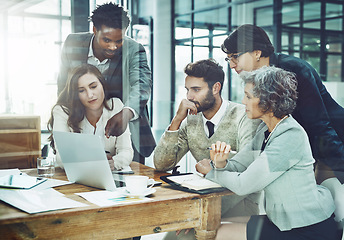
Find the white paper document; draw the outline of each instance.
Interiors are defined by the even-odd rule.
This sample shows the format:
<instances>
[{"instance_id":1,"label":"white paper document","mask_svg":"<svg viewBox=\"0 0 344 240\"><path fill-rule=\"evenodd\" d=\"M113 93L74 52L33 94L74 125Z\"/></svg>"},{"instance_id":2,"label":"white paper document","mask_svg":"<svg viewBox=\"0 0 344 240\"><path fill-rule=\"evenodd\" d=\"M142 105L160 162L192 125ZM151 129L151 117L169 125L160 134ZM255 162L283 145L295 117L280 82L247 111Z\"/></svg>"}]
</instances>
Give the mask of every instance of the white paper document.
<instances>
[{"instance_id":1,"label":"white paper document","mask_svg":"<svg viewBox=\"0 0 344 240\"><path fill-rule=\"evenodd\" d=\"M51 188L46 189L37 191L33 189L27 190L0 189L0 200L1 200L17 208L30 214L55 210L71 208L88 206L87 204L81 203L67 198L62 194Z\"/></svg>"},{"instance_id":2,"label":"white paper document","mask_svg":"<svg viewBox=\"0 0 344 240\"><path fill-rule=\"evenodd\" d=\"M31 189L36 190L42 190L54 187L65 185L72 184L72 182L66 181L55 179L49 179L48 177L47 181L44 182L38 185Z\"/></svg>"},{"instance_id":3,"label":"white paper document","mask_svg":"<svg viewBox=\"0 0 344 240\"><path fill-rule=\"evenodd\" d=\"M31 189L38 190L40 190L55 187L70 184L72 184L72 182L60 180L55 179L47 178L47 181L38 185ZM26 173L22 173L18 168L14 169L6 169L0 170L0 177L3 177L9 175L27 175Z\"/></svg>"},{"instance_id":4,"label":"white paper document","mask_svg":"<svg viewBox=\"0 0 344 240\"><path fill-rule=\"evenodd\" d=\"M110 206L129 203L137 202L141 202L152 201L152 199L146 197L142 198L135 198L129 197L122 193L125 192L119 188L115 191L105 191L107 190L101 191L96 191L80 193L74 193L82 197L88 201L101 207Z\"/></svg>"},{"instance_id":5,"label":"white paper document","mask_svg":"<svg viewBox=\"0 0 344 240\"><path fill-rule=\"evenodd\" d=\"M4 169L0 170L0 177L6 176L9 175L18 175L22 174L20 170L17 168L15 169Z\"/></svg>"}]
</instances>

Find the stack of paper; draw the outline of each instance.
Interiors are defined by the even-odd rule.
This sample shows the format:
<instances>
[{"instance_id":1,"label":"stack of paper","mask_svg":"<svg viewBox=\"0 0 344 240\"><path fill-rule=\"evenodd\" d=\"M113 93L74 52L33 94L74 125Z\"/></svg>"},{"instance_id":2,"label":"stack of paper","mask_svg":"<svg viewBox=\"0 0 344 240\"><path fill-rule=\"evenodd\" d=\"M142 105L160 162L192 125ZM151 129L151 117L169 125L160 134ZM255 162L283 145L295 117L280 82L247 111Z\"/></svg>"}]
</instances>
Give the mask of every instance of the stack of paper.
<instances>
[{"instance_id":1,"label":"stack of paper","mask_svg":"<svg viewBox=\"0 0 344 240\"><path fill-rule=\"evenodd\" d=\"M49 211L69 208L82 207L88 205L67 198L62 194L51 188L43 190L39 190L37 191L32 189L28 190L20 190L4 189L0 189L0 199L5 202L30 214Z\"/></svg>"},{"instance_id":2,"label":"stack of paper","mask_svg":"<svg viewBox=\"0 0 344 240\"><path fill-rule=\"evenodd\" d=\"M30 189L21 190L15 189L4 188L0 188L0 200L5 202L30 214L55 210L71 208L87 206L86 204L75 201L65 197L62 193L60 193L52 188L53 187L70 184L70 182L53 179L48 179L48 180ZM0 177L8 175L21 175L22 173L17 169L9 169L7 170L0 170Z\"/></svg>"}]
</instances>

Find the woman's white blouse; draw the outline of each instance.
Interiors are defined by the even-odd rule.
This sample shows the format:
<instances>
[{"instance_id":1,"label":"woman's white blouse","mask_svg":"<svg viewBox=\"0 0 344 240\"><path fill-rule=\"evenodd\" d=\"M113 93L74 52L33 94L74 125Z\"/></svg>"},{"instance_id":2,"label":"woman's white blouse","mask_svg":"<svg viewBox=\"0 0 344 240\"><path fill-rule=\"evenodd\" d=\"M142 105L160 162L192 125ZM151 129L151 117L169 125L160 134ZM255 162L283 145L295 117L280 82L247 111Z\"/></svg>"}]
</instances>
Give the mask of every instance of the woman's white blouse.
<instances>
[{"instance_id":1,"label":"woman's white blouse","mask_svg":"<svg viewBox=\"0 0 344 240\"><path fill-rule=\"evenodd\" d=\"M116 98L112 98L106 103L111 107L113 102L113 110L107 110L104 106L102 115L96 124L96 129L90 124L86 117L80 122L81 133L86 134L93 134L99 136L104 146L104 151L109 151L112 156L113 154L114 165L116 169L121 169L126 166L130 164L133 158L133 151L129 127L127 127L126 131L121 135L117 137L113 137L107 138L105 135L105 127L109 119L116 114L122 110L123 104L120 99ZM68 115L65 113L60 105L54 107L53 112L54 121L53 126L53 131L73 132L73 130L69 127L67 123L68 119ZM63 164L58 153L57 154L57 162L59 166L63 168Z\"/></svg>"}]
</instances>

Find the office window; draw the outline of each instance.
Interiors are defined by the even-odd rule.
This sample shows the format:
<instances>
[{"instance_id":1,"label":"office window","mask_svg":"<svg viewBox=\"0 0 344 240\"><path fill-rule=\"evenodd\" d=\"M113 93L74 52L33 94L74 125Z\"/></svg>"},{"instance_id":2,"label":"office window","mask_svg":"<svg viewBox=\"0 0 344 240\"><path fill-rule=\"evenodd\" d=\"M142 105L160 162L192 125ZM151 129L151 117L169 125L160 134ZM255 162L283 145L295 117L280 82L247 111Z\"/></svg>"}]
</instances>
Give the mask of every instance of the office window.
<instances>
[{"instance_id":1,"label":"office window","mask_svg":"<svg viewBox=\"0 0 344 240\"><path fill-rule=\"evenodd\" d=\"M326 20L326 28L327 30L342 31L343 29L343 16L342 18L343 12L343 5L327 3L326 6L326 17L330 19Z\"/></svg>"},{"instance_id":2,"label":"office window","mask_svg":"<svg viewBox=\"0 0 344 240\"><path fill-rule=\"evenodd\" d=\"M194 8L195 10L208 9L215 7L219 7L217 6L222 5L228 3L228 0L196 0L194 3Z\"/></svg>"},{"instance_id":3,"label":"office window","mask_svg":"<svg viewBox=\"0 0 344 240\"><path fill-rule=\"evenodd\" d=\"M257 21L254 23L258 26L262 27L267 26L271 26L273 23L273 16L272 5L268 5L270 6L260 8L256 8L255 13L256 16L265 16L263 17L257 17L255 21Z\"/></svg>"},{"instance_id":4,"label":"office window","mask_svg":"<svg viewBox=\"0 0 344 240\"><path fill-rule=\"evenodd\" d=\"M189 63L191 58L191 54L190 47L186 46L176 46L175 51L176 60L175 73L176 71L175 78L175 102L173 103L175 111L178 107L180 103L183 98L186 98L186 93L184 81L185 79L185 75L184 70L185 66Z\"/></svg>"},{"instance_id":5,"label":"office window","mask_svg":"<svg viewBox=\"0 0 344 240\"><path fill-rule=\"evenodd\" d=\"M321 14L321 3L319 2L305 2L304 5L304 20L306 21L315 20L319 20L321 17L320 12Z\"/></svg>"},{"instance_id":6,"label":"office window","mask_svg":"<svg viewBox=\"0 0 344 240\"><path fill-rule=\"evenodd\" d=\"M288 24L301 21L300 20L300 6L299 2L291 2L293 3L289 3L282 6L282 24ZM299 27L299 23L292 25L295 27Z\"/></svg>"},{"instance_id":7,"label":"office window","mask_svg":"<svg viewBox=\"0 0 344 240\"><path fill-rule=\"evenodd\" d=\"M312 51L319 52L320 50L320 36L317 34L303 34L303 50L306 51Z\"/></svg>"},{"instance_id":8,"label":"office window","mask_svg":"<svg viewBox=\"0 0 344 240\"><path fill-rule=\"evenodd\" d=\"M198 28L212 30L222 30L226 31L228 28L228 21L229 19L228 8L218 8L220 9L215 9L213 10L209 9L208 11L196 12L194 15L194 22L195 28Z\"/></svg>"},{"instance_id":9,"label":"office window","mask_svg":"<svg viewBox=\"0 0 344 240\"><path fill-rule=\"evenodd\" d=\"M334 82L340 82L342 77L342 47L342 43L343 39L339 36L327 36L326 41L327 60L326 65L327 63L327 81Z\"/></svg>"},{"instance_id":10,"label":"office window","mask_svg":"<svg viewBox=\"0 0 344 240\"><path fill-rule=\"evenodd\" d=\"M339 82L341 81L342 71L341 67L342 63L342 57L339 55L329 55L327 61L327 70L328 74L327 75L327 81L332 82Z\"/></svg>"},{"instance_id":11,"label":"office window","mask_svg":"<svg viewBox=\"0 0 344 240\"><path fill-rule=\"evenodd\" d=\"M148 25L138 24L134 24L132 27L132 36L135 40L143 45L145 49L147 58L148 65L151 67L151 50L150 46L151 42L150 35L150 26Z\"/></svg>"},{"instance_id":12,"label":"office window","mask_svg":"<svg viewBox=\"0 0 344 240\"><path fill-rule=\"evenodd\" d=\"M71 14L71 7L70 0L46 0L44 1L37 1L36 0L37 4L32 5L23 10L27 13L40 14L55 15L70 16ZM61 9L59 6L61 1Z\"/></svg>"},{"instance_id":13,"label":"office window","mask_svg":"<svg viewBox=\"0 0 344 240\"><path fill-rule=\"evenodd\" d=\"M179 0L175 0L174 3L175 13L180 14L182 14L190 12L192 7L192 1Z\"/></svg>"},{"instance_id":14,"label":"office window","mask_svg":"<svg viewBox=\"0 0 344 240\"><path fill-rule=\"evenodd\" d=\"M174 83L175 95L174 111L176 111L181 99L185 98L184 80L185 76L183 69L188 63L203 59L213 58L222 65L226 65L225 71L228 71L227 64L224 60L225 54L220 50L220 46L227 35L228 24L229 20L229 14L228 1L221 0L215 1L179 1L175 1L175 29L174 33L175 39L175 79ZM225 87L222 94L228 97L228 81L225 81Z\"/></svg>"},{"instance_id":15,"label":"office window","mask_svg":"<svg viewBox=\"0 0 344 240\"><path fill-rule=\"evenodd\" d=\"M175 38L176 40L183 39L187 39L191 37L191 30L190 25L191 27L190 23L187 27L185 24L180 25L178 21L176 23L177 28L176 26L175 31Z\"/></svg>"},{"instance_id":16,"label":"office window","mask_svg":"<svg viewBox=\"0 0 344 240\"><path fill-rule=\"evenodd\" d=\"M141 19L142 24L132 24L132 38L136 40L138 42L142 44L145 49L146 53L148 66L149 66L152 72L153 72L153 66L152 49L152 45L153 39L151 39L151 31L152 26L151 26L153 23L151 19ZM152 126L153 112L153 107L152 103L153 95L153 91L149 100L147 104L151 123L150 123ZM153 88L154 86L154 79L152 79L153 83Z\"/></svg>"},{"instance_id":17,"label":"office window","mask_svg":"<svg viewBox=\"0 0 344 240\"><path fill-rule=\"evenodd\" d=\"M209 45L209 41L208 37L210 33L211 32L207 29L204 29L194 28L193 35L195 37L194 42L195 45L204 45L208 46Z\"/></svg>"},{"instance_id":18,"label":"office window","mask_svg":"<svg viewBox=\"0 0 344 240\"><path fill-rule=\"evenodd\" d=\"M44 1L27 1L26 4L14 4L9 8L1 12L2 24L4 28L3 35L0 39L0 45L3 46L1 57L1 63L0 70L2 73L0 81L1 86L0 107L0 113L29 114L41 116L42 130L46 129L46 124L50 116L50 112L51 108L56 101L56 93L57 91L56 82L59 64L62 41L71 32L70 15L70 1L66 0L48 0Z\"/></svg>"},{"instance_id":19,"label":"office window","mask_svg":"<svg viewBox=\"0 0 344 240\"><path fill-rule=\"evenodd\" d=\"M176 67L182 61L186 62L183 53L190 57L189 61L194 61L206 56L208 50L209 56L216 59L224 68L226 72L226 79L225 84L229 84L223 92L231 101L241 102L242 92L241 80L234 71L229 71L228 66L223 60L225 56L219 48L226 36L236 27L246 23L253 23L265 29L272 42L281 38L281 49L277 49L277 51L299 57L309 62L318 72L324 81L342 81L343 56L341 55L343 39L343 3L337 2L325 3L325 18L321 18L321 1L282 0L282 12L274 13L274 0L244 1L240 3L234 1L225 1L189 0L185 1L175 0L176 27L175 32L175 47L184 46L181 55L176 55ZM280 29L281 35L277 37L276 24L274 16L281 16ZM176 76L179 76L180 69L176 68ZM180 83L177 79L175 85L176 90ZM321 22L325 20L325 27Z\"/></svg>"}]
</instances>

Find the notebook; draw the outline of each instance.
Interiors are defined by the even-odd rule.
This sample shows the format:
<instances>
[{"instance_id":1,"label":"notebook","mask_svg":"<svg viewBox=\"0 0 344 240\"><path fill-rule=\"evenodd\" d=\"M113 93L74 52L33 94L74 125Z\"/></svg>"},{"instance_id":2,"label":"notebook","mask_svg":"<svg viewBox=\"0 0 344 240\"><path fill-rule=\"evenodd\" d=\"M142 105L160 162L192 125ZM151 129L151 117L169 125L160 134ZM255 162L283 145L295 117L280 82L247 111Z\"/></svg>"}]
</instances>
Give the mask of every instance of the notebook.
<instances>
[{"instance_id":1,"label":"notebook","mask_svg":"<svg viewBox=\"0 0 344 240\"><path fill-rule=\"evenodd\" d=\"M173 187L179 190L195 193L202 194L206 194L216 192L221 192L227 189L218 184L202 177L200 175L193 173L182 173L180 174L174 174L165 176L161 176L160 179L171 185Z\"/></svg>"},{"instance_id":2,"label":"notebook","mask_svg":"<svg viewBox=\"0 0 344 240\"><path fill-rule=\"evenodd\" d=\"M65 132L53 131L54 140L64 166L67 177L70 182L74 182L102 189L113 191L117 188L113 177L101 139L96 135Z\"/></svg>"}]
</instances>

